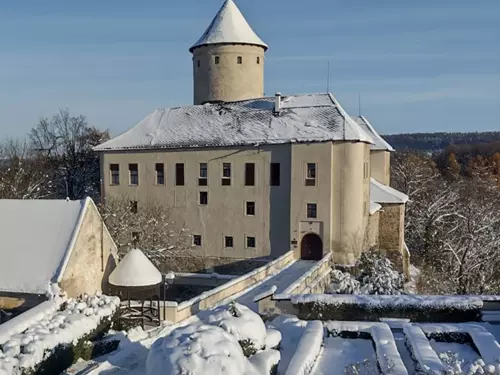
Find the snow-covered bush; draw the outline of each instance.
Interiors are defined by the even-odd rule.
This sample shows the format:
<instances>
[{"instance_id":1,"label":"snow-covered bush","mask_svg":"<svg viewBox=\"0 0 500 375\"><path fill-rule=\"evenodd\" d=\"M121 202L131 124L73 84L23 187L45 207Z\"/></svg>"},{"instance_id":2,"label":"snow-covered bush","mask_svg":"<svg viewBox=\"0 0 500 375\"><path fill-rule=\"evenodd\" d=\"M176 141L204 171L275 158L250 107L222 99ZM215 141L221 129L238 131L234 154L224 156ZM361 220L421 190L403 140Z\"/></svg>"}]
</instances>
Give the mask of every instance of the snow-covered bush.
<instances>
[{"instance_id":1,"label":"snow-covered bush","mask_svg":"<svg viewBox=\"0 0 500 375\"><path fill-rule=\"evenodd\" d=\"M186 374L195 375L213 374L228 375L244 375L247 364L247 360L237 340L230 334L220 327L200 324L190 324L190 325L176 329L169 335L159 339L154 342L148 355L146 363L146 369L147 375L182 375Z\"/></svg>"},{"instance_id":2,"label":"snow-covered bush","mask_svg":"<svg viewBox=\"0 0 500 375\"><path fill-rule=\"evenodd\" d=\"M45 316L40 320L31 322L28 328L21 333L13 334L10 339L1 345L0 352L0 374L21 373L25 370L35 368L43 362L47 362L54 354L57 358L49 365L61 366L60 370L64 370L64 364L71 365L72 361L88 351L88 345L86 341L99 332L104 325L109 325L111 319L118 309L120 301L117 297L111 297L103 295L91 296L85 295L81 298L68 300L62 304L60 310ZM16 317L22 319L22 315Z\"/></svg>"},{"instance_id":3,"label":"snow-covered bush","mask_svg":"<svg viewBox=\"0 0 500 375\"><path fill-rule=\"evenodd\" d=\"M334 294L359 294L360 288L360 282L355 279L351 274L334 269L331 274L331 278L332 282L328 291L329 293Z\"/></svg>"},{"instance_id":4,"label":"snow-covered bush","mask_svg":"<svg viewBox=\"0 0 500 375\"><path fill-rule=\"evenodd\" d=\"M391 261L375 251L367 251L362 254L356 265L360 272L359 276L355 277L348 273L337 270L332 270L332 282L329 291L332 294L369 294L392 295L400 295L404 290L404 276L394 269Z\"/></svg>"},{"instance_id":5,"label":"snow-covered bush","mask_svg":"<svg viewBox=\"0 0 500 375\"><path fill-rule=\"evenodd\" d=\"M500 373L500 364L492 365L486 365L482 359L478 359L471 363L461 359L457 353L449 352L439 354L439 356L446 370L445 370L447 375L484 375L482 374L499 375Z\"/></svg>"},{"instance_id":6,"label":"snow-covered bush","mask_svg":"<svg viewBox=\"0 0 500 375\"><path fill-rule=\"evenodd\" d=\"M259 350L264 349L266 341L266 328L260 316L246 306L233 302L228 305L219 307L202 316L201 319L204 323L220 327L230 334L235 337L242 347L245 355L248 357L254 354Z\"/></svg>"}]
</instances>

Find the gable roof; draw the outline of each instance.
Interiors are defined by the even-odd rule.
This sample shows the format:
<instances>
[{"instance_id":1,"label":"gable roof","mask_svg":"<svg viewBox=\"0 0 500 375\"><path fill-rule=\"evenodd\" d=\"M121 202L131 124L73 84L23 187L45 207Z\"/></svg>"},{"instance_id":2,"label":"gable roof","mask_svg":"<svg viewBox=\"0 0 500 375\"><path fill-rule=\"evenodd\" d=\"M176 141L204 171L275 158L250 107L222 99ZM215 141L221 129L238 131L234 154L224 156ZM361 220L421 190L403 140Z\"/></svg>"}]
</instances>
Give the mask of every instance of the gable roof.
<instances>
[{"instance_id":1,"label":"gable roof","mask_svg":"<svg viewBox=\"0 0 500 375\"><path fill-rule=\"evenodd\" d=\"M226 0L213 20L198 41L190 48L190 52L199 47L212 44L226 44L230 43L255 45L260 46L267 50L268 46L261 40L253 30L233 0Z\"/></svg>"},{"instance_id":2,"label":"gable roof","mask_svg":"<svg viewBox=\"0 0 500 375\"><path fill-rule=\"evenodd\" d=\"M395 151L392 146L381 137L376 131L368 120L363 116L352 117L371 137L374 141L374 145L371 145L371 150L380 150L391 151L389 152Z\"/></svg>"},{"instance_id":3,"label":"gable roof","mask_svg":"<svg viewBox=\"0 0 500 375\"><path fill-rule=\"evenodd\" d=\"M306 95L283 96L279 115L274 112L275 97L267 97L234 102L211 103L156 110L128 131L94 148L95 151L116 150L173 148L192 147L210 147L290 143L303 142L354 141L373 143L372 139L344 110L331 94L312 94Z\"/></svg>"},{"instance_id":4,"label":"gable roof","mask_svg":"<svg viewBox=\"0 0 500 375\"><path fill-rule=\"evenodd\" d=\"M14 200L0 199L0 291L17 293L44 294L48 291L49 284L60 281L70 257L74 242L79 231L84 214L92 199L88 198L80 201L52 200Z\"/></svg>"},{"instance_id":5,"label":"gable roof","mask_svg":"<svg viewBox=\"0 0 500 375\"><path fill-rule=\"evenodd\" d=\"M154 265L140 249L131 249L125 256L109 276L109 282L113 285L117 286L132 287L153 286L162 282L162 275Z\"/></svg>"},{"instance_id":6,"label":"gable roof","mask_svg":"<svg viewBox=\"0 0 500 375\"><path fill-rule=\"evenodd\" d=\"M391 187L383 184L379 182L373 178L371 178L370 185L370 198L372 202L379 203L388 203L403 204L407 202L409 198L406 194L402 193Z\"/></svg>"}]
</instances>

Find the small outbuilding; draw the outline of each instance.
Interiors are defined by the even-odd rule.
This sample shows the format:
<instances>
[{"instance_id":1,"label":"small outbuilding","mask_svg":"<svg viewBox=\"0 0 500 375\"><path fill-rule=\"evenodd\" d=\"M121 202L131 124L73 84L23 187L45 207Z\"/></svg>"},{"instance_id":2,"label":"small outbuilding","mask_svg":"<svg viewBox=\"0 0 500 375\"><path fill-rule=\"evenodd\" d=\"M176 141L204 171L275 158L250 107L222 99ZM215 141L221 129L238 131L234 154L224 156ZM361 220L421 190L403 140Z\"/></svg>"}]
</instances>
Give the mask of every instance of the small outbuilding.
<instances>
[{"instance_id":1,"label":"small outbuilding","mask_svg":"<svg viewBox=\"0 0 500 375\"><path fill-rule=\"evenodd\" d=\"M121 301L125 301L120 319L128 326L133 326L139 321L143 329L146 321L150 324L160 324L160 297L161 293L162 275L156 267L140 249L133 249L128 252L115 269L109 276L109 282L112 293L120 297Z\"/></svg>"},{"instance_id":2,"label":"small outbuilding","mask_svg":"<svg viewBox=\"0 0 500 375\"><path fill-rule=\"evenodd\" d=\"M117 248L103 221L95 204L90 197L79 201L61 200L0 200L0 309L10 309L18 307L29 308L47 298L55 284L70 297L75 297L85 293L94 294L99 291L106 291L108 276L116 265Z\"/></svg>"}]
</instances>

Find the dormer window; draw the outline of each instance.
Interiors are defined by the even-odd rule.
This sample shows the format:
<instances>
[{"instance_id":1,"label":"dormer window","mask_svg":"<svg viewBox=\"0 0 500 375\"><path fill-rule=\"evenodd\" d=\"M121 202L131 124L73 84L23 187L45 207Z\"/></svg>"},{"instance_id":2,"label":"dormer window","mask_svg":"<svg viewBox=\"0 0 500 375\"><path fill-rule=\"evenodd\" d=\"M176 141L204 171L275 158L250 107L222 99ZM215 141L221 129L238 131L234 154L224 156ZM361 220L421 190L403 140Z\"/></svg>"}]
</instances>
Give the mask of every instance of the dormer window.
<instances>
[{"instance_id":1,"label":"dormer window","mask_svg":"<svg viewBox=\"0 0 500 375\"><path fill-rule=\"evenodd\" d=\"M237 64L242 64L242 56L238 56L237 59Z\"/></svg>"},{"instance_id":2,"label":"dormer window","mask_svg":"<svg viewBox=\"0 0 500 375\"><path fill-rule=\"evenodd\" d=\"M214 61L216 65L218 65L220 61L220 57L219 56L215 56Z\"/></svg>"}]
</instances>

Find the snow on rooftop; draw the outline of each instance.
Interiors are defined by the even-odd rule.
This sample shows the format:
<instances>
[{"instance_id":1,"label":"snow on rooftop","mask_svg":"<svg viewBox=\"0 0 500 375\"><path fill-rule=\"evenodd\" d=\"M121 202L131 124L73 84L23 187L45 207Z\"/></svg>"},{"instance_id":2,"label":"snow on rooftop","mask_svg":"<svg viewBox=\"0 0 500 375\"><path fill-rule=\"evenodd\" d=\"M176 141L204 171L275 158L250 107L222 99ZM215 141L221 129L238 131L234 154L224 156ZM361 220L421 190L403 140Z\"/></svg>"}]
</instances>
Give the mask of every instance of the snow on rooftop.
<instances>
[{"instance_id":1,"label":"snow on rooftop","mask_svg":"<svg viewBox=\"0 0 500 375\"><path fill-rule=\"evenodd\" d=\"M374 145L371 145L371 150L376 150L395 151L394 148L379 135L368 120L363 116L353 117L353 119L371 136L374 141Z\"/></svg>"},{"instance_id":2,"label":"snow on rooftop","mask_svg":"<svg viewBox=\"0 0 500 375\"><path fill-rule=\"evenodd\" d=\"M234 43L255 45L260 46L267 50L268 46L261 40L253 30L233 0L226 0L221 8L206 30L200 38L190 49L191 53L196 48L202 46L212 44Z\"/></svg>"},{"instance_id":3,"label":"snow on rooftop","mask_svg":"<svg viewBox=\"0 0 500 375\"><path fill-rule=\"evenodd\" d=\"M370 215L372 215L381 209L382 206L379 204L371 200L370 201Z\"/></svg>"},{"instance_id":4,"label":"snow on rooftop","mask_svg":"<svg viewBox=\"0 0 500 375\"><path fill-rule=\"evenodd\" d=\"M162 280L162 275L154 265L144 254L140 249L131 249L125 256L109 276L109 281L112 285L119 286L129 287L150 286L159 284Z\"/></svg>"},{"instance_id":5,"label":"snow on rooftop","mask_svg":"<svg viewBox=\"0 0 500 375\"><path fill-rule=\"evenodd\" d=\"M379 182L373 178L371 178L370 191L370 198L372 202L379 203L392 203L399 204L406 203L409 198L406 194L402 193L391 187L383 184Z\"/></svg>"},{"instance_id":6,"label":"snow on rooftop","mask_svg":"<svg viewBox=\"0 0 500 375\"><path fill-rule=\"evenodd\" d=\"M0 204L0 291L22 293L45 294L51 282L57 282L57 279L63 271L70 252L72 239L76 236L80 225L80 219L83 215L86 201L46 200L13 200L1 199Z\"/></svg>"},{"instance_id":7,"label":"snow on rooftop","mask_svg":"<svg viewBox=\"0 0 500 375\"><path fill-rule=\"evenodd\" d=\"M338 141L358 141L373 144L372 138L352 119L348 115L331 94L311 94L307 95L283 96L281 112L277 116L274 112L274 97L267 97L235 102L214 103L156 110L128 131L94 148L97 151L137 149L151 149L191 147L208 147L311 142Z\"/></svg>"}]
</instances>

